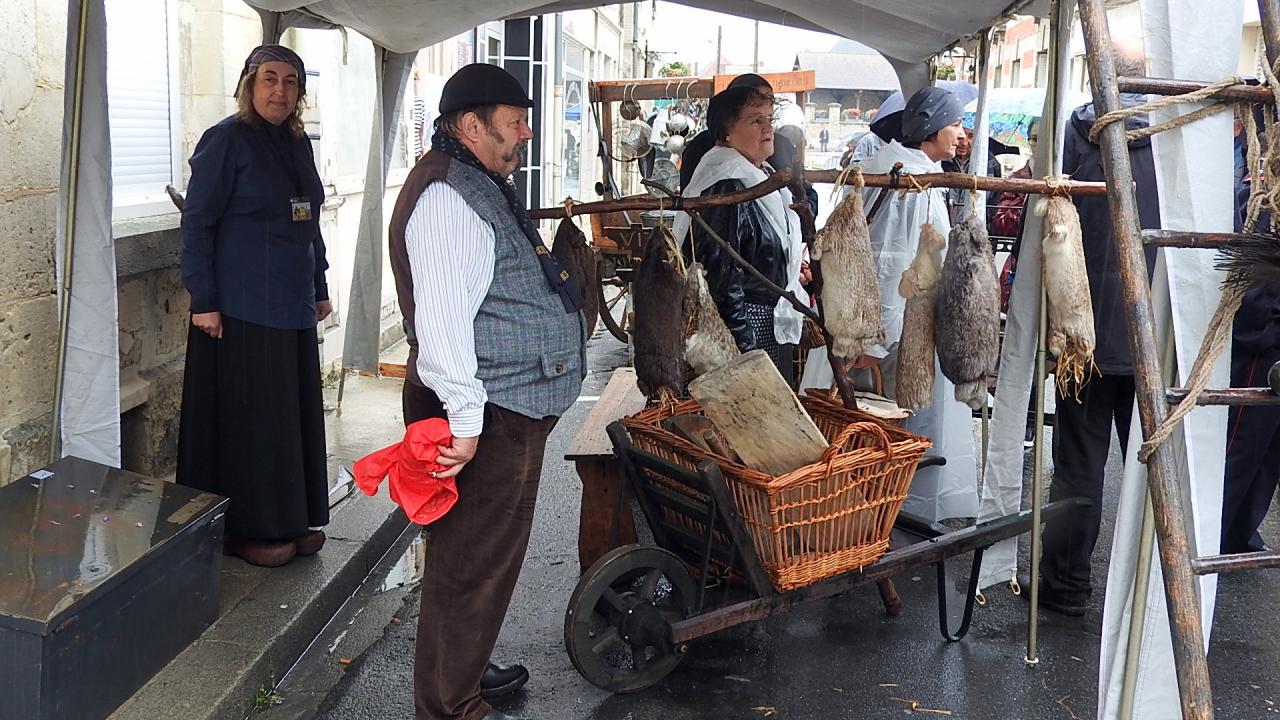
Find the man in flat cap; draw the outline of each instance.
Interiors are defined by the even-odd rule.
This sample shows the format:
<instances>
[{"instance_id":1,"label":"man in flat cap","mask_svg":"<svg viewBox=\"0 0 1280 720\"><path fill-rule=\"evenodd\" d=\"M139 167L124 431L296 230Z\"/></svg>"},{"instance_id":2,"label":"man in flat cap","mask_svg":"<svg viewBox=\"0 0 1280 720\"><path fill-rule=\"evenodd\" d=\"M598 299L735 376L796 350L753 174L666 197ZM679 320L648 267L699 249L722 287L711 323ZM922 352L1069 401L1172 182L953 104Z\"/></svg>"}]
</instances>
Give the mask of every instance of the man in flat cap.
<instances>
[{"instance_id":1,"label":"man in flat cap","mask_svg":"<svg viewBox=\"0 0 1280 720\"><path fill-rule=\"evenodd\" d=\"M459 70L444 86L431 147L410 172L397 200L389 228L390 255L400 306L410 332L403 405L405 424L433 417L447 418L453 437L451 447L441 447L440 463L450 468L438 477L456 477L459 499L448 514L426 527L427 547L415 657L416 720L512 720L489 706L484 697L522 685L528 674L523 669L488 666L528 545L547 435L578 395L586 366L582 286L548 252L508 178L522 163L527 142L533 137L526 115L533 104L515 78L497 66L475 63Z\"/></svg>"}]
</instances>

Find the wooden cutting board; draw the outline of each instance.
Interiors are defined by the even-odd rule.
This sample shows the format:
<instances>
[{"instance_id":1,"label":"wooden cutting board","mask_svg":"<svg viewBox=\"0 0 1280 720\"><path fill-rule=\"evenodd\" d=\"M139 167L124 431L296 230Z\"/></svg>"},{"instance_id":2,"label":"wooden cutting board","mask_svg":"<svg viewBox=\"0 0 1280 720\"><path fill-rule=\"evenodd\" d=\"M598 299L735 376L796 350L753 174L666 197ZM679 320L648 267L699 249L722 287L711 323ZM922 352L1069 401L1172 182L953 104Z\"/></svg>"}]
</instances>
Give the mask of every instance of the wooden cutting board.
<instances>
[{"instance_id":1,"label":"wooden cutting board","mask_svg":"<svg viewBox=\"0 0 1280 720\"><path fill-rule=\"evenodd\" d=\"M829 445L764 350L756 350L742 355L732 362L702 375L689 384L690 392L723 435L732 449L737 452L746 466L774 475L783 474L818 460Z\"/></svg>"}]
</instances>

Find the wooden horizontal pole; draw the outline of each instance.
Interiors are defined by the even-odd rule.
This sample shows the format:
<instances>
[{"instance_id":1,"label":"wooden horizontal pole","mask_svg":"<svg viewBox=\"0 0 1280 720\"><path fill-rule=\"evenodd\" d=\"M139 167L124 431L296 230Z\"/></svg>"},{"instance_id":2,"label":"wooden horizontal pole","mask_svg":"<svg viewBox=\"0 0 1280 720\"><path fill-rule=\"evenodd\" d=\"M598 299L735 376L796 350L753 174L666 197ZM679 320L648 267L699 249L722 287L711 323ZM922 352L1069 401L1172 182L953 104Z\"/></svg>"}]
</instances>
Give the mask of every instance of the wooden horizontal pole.
<instances>
[{"instance_id":1,"label":"wooden horizontal pole","mask_svg":"<svg viewBox=\"0 0 1280 720\"><path fill-rule=\"evenodd\" d=\"M774 174L764 182L737 192L677 200L647 196L639 196L586 203L576 203L568 207L544 208L529 210L529 216L536 220L565 218L567 212L573 215L580 215L626 211L656 210L660 209L671 210L685 209L694 210L717 206L734 205L753 200L783 188L791 181L791 171L785 170Z\"/></svg>"},{"instance_id":2,"label":"wooden horizontal pole","mask_svg":"<svg viewBox=\"0 0 1280 720\"><path fill-rule=\"evenodd\" d=\"M1120 92L1170 96L1187 94L1204 88L1213 83L1158 78L1136 77L1118 77L1118 84ZM1275 98L1272 89L1267 87L1243 84L1229 86L1215 93L1212 97L1218 100L1240 100L1265 103L1275 103Z\"/></svg>"},{"instance_id":3,"label":"wooden horizontal pole","mask_svg":"<svg viewBox=\"0 0 1280 720\"><path fill-rule=\"evenodd\" d=\"M1218 390L1204 390L1197 399L1197 405L1208 406L1280 405L1280 395L1273 392L1268 388L1233 388ZM1177 404L1188 394L1184 388L1172 388L1166 392L1169 405Z\"/></svg>"},{"instance_id":4,"label":"wooden horizontal pole","mask_svg":"<svg viewBox=\"0 0 1280 720\"><path fill-rule=\"evenodd\" d=\"M897 188L915 188L908 178L912 178L918 185L944 188L975 189L975 179L977 190L992 192L1012 192L1043 195L1053 193L1056 188L1071 195L1104 196L1108 187L1102 182L1063 181L1052 185L1045 180L976 176L963 173L934 173L914 174L902 173L897 180ZM805 180L810 183L835 183L843 171L839 170L806 171ZM863 180L867 187L891 187L895 181L890 174L863 174ZM852 184L853 178L851 173L846 179L846 184Z\"/></svg>"},{"instance_id":5,"label":"wooden horizontal pole","mask_svg":"<svg viewBox=\"0 0 1280 720\"><path fill-rule=\"evenodd\" d=\"M1106 194L1106 184L1101 182L1064 181L1053 186L1044 180L980 177L962 173L932 173L911 175L904 173L895 178L888 174L863 174L866 187L892 187L904 188L914 187L908 178L912 178L921 186L969 189L976 185L979 190L1001 192L1005 191L1032 194L1050 194L1055 188L1073 195L1101 196ZM644 196L575 204L568 210L571 215L580 215L626 211L696 209L747 202L780 189L789 183L792 171L784 170L773 174L767 181L734 193L681 200L678 207L672 200ZM566 218L566 208L533 208L528 214L535 220ZM813 171L805 173L805 180L810 183L834 183L841 171Z\"/></svg>"},{"instance_id":6,"label":"wooden horizontal pole","mask_svg":"<svg viewBox=\"0 0 1280 720\"><path fill-rule=\"evenodd\" d=\"M1219 249L1241 236L1231 233L1220 233L1148 229L1142 231L1142 239L1145 245L1160 247L1194 249Z\"/></svg>"},{"instance_id":7,"label":"wooden horizontal pole","mask_svg":"<svg viewBox=\"0 0 1280 720\"><path fill-rule=\"evenodd\" d=\"M639 101L682 98L710 98L714 93L714 78L684 77L682 78L668 78L607 81L593 82L589 87L590 101L595 102L617 102L630 99Z\"/></svg>"},{"instance_id":8,"label":"wooden horizontal pole","mask_svg":"<svg viewBox=\"0 0 1280 720\"><path fill-rule=\"evenodd\" d=\"M1272 550L1246 553L1209 556L1192 559L1193 572L1199 575L1206 575L1237 571L1280 567L1280 554Z\"/></svg>"}]
</instances>

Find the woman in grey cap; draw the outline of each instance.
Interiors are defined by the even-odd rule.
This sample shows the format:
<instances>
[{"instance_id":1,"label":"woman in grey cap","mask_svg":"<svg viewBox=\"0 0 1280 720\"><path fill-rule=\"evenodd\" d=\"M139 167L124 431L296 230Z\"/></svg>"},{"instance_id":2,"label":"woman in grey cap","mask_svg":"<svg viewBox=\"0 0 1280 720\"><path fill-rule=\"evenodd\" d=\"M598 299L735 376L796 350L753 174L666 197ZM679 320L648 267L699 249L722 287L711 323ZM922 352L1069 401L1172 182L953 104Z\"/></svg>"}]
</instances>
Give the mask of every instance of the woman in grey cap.
<instances>
[{"instance_id":1,"label":"woman in grey cap","mask_svg":"<svg viewBox=\"0 0 1280 720\"><path fill-rule=\"evenodd\" d=\"M946 237L951 228L944 189L934 188L908 193L869 188L864 190L867 207L872 207L881 193L888 193L869 226L870 236L879 280L885 343L868 350L857 362L858 367L880 365L888 394L892 397L898 345L902 332L905 301L898 292L899 280L916 253L921 226L928 222ZM905 424L907 430L932 438L936 453L947 458L946 466L921 469L914 478L904 510L934 520L977 515L975 456L970 409L955 400L953 386L939 371L935 378L933 403L915 413ZM887 173L899 162L905 174L941 172L941 162L954 157L962 131L963 105L950 90L928 86L911 96L902 112L900 135L862 165L865 173Z\"/></svg>"}]
</instances>

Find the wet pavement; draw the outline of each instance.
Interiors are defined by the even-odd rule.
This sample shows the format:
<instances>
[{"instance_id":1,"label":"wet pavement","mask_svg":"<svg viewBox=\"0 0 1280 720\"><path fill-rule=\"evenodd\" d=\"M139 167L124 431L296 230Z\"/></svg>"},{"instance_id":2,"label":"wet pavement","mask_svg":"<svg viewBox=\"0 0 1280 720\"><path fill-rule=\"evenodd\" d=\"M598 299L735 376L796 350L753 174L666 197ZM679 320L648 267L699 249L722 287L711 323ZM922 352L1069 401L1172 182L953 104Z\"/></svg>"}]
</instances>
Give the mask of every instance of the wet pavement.
<instances>
[{"instance_id":1,"label":"wet pavement","mask_svg":"<svg viewBox=\"0 0 1280 720\"><path fill-rule=\"evenodd\" d=\"M1039 665L1026 665L1027 604L1003 585L987 589L987 605L977 608L968 638L948 644L939 636L934 572L930 567L895 579L906 608L899 617L886 618L875 588L863 588L763 621L742 625L692 642L685 660L657 686L634 694L613 696L589 684L573 669L563 644L565 607L577 581L576 536L580 486L563 453L592 406L585 398L566 413L550 439L531 544L517 590L495 653L495 660L527 664L533 677L526 688L496 707L506 712L539 720L683 720L697 718L1012 718L1077 720L1096 716L1097 673L1107 552L1111 544L1110 511L1094 559L1095 594L1084 618L1067 619L1049 612L1041 613ZM362 641L354 645L317 640L310 662L342 680L324 698L317 697L321 683L309 690L307 707L326 720L412 718L411 671L418 596L412 587L397 587L414 560L389 556L382 571L401 565L395 579L370 578L368 595L388 620L366 615ZM1274 717L1280 710L1280 643L1273 611L1280 575L1264 571L1222 578L1210 660L1219 718L1231 720ZM581 393L586 399L600 394L613 368L626 363L626 347L599 333L589 348L591 373ZM956 559L948 565L951 607L959 607L959 587L967 577L968 559ZM1114 450L1108 467L1107 508L1117 507L1121 462ZM306 678L306 658L280 687L287 709ZM1268 539L1280 539L1274 512L1263 532ZM266 717L311 717L296 709L291 713L267 713Z\"/></svg>"}]
</instances>

